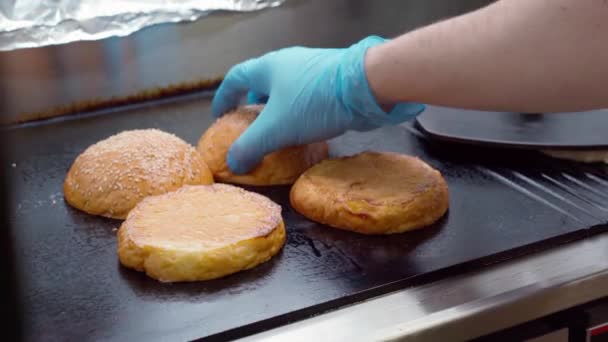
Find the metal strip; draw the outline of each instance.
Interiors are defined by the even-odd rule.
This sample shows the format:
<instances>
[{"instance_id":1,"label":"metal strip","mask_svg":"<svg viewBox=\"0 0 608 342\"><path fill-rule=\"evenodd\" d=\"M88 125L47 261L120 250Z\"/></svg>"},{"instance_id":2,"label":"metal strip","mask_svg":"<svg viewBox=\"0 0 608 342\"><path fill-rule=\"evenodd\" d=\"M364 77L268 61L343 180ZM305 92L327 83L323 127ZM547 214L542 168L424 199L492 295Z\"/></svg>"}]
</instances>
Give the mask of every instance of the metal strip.
<instances>
[{"instance_id":1,"label":"metal strip","mask_svg":"<svg viewBox=\"0 0 608 342\"><path fill-rule=\"evenodd\" d=\"M563 246L552 250L496 265L480 271L393 293L243 339L245 341L310 341L322 335L325 340L346 341L367 341L371 340L394 341L452 341L470 339L503 329L597 299L608 296L608 233Z\"/></svg>"}]
</instances>

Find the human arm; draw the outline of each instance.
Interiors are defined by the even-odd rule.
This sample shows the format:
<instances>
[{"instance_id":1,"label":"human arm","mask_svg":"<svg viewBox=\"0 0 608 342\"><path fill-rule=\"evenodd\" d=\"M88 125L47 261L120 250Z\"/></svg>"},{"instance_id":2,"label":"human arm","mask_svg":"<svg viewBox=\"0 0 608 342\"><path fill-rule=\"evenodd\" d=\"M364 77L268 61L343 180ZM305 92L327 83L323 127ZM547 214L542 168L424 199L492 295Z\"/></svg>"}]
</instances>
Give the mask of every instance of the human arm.
<instances>
[{"instance_id":1,"label":"human arm","mask_svg":"<svg viewBox=\"0 0 608 342\"><path fill-rule=\"evenodd\" d=\"M501 0L485 8L414 31L387 42L377 37L370 37L346 49L325 49L291 48L276 51L232 67L213 100L213 113L218 116L237 105L240 98L250 91L269 98L267 105L258 118L231 147L227 159L229 167L236 173L245 173L257 164L265 154L287 146L328 139L350 129L365 130L410 119L422 111L422 103L483 110L533 112L572 111L608 107L608 98L605 94L608 84L608 6L602 0Z\"/></svg>"},{"instance_id":2,"label":"human arm","mask_svg":"<svg viewBox=\"0 0 608 342\"><path fill-rule=\"evenodd\" d=\"M410 32L386 43L370 48L366 58L366 74L373 92L380 103L389 104L410 101L461 108L497 111L530 112L551 112L578 111L608 107L608 3L600 0L502 0L479 10Z\"/></svg>"}]
</instances>

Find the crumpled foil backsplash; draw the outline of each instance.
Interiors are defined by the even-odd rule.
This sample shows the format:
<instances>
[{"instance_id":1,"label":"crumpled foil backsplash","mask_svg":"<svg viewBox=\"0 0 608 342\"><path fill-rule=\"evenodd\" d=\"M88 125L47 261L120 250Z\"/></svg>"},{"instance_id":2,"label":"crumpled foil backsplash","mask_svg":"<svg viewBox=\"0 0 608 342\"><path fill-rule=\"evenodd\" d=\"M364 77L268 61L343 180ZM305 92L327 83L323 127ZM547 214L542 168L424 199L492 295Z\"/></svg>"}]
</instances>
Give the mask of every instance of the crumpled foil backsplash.
<instances>
[{"instance_id":1,"label":"crumpled foil backsplash","mask_svg":"<svg viewBox=\"0 0 608 342\"><path fill-rule=\"evenodd\" d=\"M114 36L124 36L143 28L154 24L195 20L216 10L241 11L252 11L280 5L285 0L41 0L37 1L25 0L0 0L0 51L60 44L83 40L96 40Z\"/></svg>"}]
</instances>

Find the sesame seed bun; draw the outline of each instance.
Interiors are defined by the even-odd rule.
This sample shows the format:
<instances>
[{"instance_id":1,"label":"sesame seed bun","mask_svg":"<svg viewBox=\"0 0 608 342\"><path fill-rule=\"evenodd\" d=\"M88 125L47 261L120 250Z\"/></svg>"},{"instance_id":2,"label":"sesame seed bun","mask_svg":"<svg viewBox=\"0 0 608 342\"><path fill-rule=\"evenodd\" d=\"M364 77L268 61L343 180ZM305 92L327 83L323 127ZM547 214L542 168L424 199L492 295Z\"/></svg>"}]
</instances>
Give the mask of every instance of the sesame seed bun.
<instances>
[{"instance_id":1,"label":"sesame seed bun","mask_svg":"<svg viewBox=\"0 0 608 342\"><path fill-rule=\"evenodd\" d=\"M193 147L174 135L154 129L127 131L114 135L91 146L76 158L68 173L64 183L64 196L67 202L74 207L91 214L120 219L124 219L130 210L146 196L162 194L174 190L186 184L213 184L213 176L202 158Z\"/></svg>"}]
</instances>

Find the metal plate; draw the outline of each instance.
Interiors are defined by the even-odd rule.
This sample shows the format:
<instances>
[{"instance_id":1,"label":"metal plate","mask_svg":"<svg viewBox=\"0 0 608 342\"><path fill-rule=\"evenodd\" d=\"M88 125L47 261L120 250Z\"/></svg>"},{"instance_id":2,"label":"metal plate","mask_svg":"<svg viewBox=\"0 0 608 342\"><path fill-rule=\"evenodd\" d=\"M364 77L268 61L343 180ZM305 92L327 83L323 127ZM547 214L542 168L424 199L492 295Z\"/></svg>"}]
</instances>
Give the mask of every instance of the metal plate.
<instances>
[{"instance_id":1,"label":"metal plate","mask_svg":"<svg viewBox=\"0 0 608 342\"><path fill-rule=\"evenodd\" d=\"M117 260L115 230L120 222L90 216L68 207L63 201L61 189L65 174L75 157L89 145L112 134L126 129L155 127L175 133L193 144L212 121L208 97L202 96L115 111L109 114L81 116L76 119L15 127L2 131L12 147L6 167L12 184L14 199L13 217L20 268L23 272L24 308L29 319L27 333L31 340L184 340L211 336L220 339L243 336L414 284L419 281L426 281L587 236L605 229L599 224L608 222L608 169L557 161L529 152L506 152L426 143L423 135L410 125L390 127L367 133L349 133L331 142L331 154L342 155L369 149L402 152L419 156L443 173L450 187L450 212L434 226L413 233L390 236L365 236L333 229L310 222L291 210L288 201L288 187L255 188L282 205L289 238L284 250L271 261L252 270L214 281L185 284L162 284L140 273L120 267Z\"/></svg>"},{"instance_id":2,"label":"metal plate","mask_svg":"<svg viewBox=\"0 0 608 342\"><path fill-rule=\"evenodd\" d=\"M431 106L416 119L423 131L433 138L443 141L502 147L533 149L608 149L608 109L586 112L572 113L529 114L476 111Z\"/></svg>"}]
</instances>

